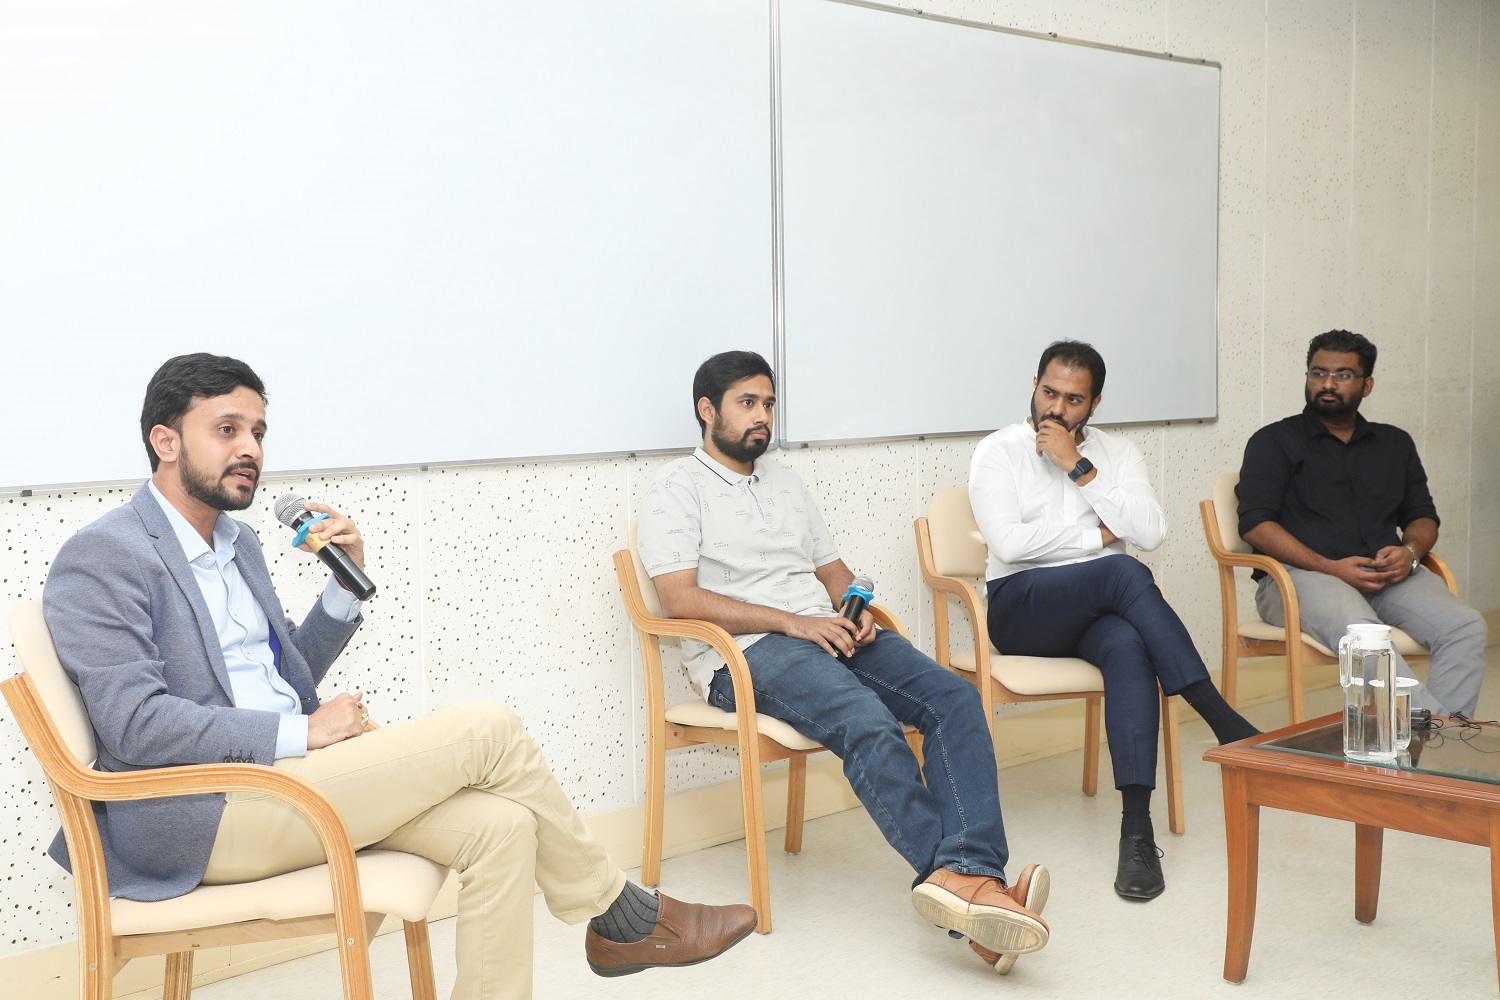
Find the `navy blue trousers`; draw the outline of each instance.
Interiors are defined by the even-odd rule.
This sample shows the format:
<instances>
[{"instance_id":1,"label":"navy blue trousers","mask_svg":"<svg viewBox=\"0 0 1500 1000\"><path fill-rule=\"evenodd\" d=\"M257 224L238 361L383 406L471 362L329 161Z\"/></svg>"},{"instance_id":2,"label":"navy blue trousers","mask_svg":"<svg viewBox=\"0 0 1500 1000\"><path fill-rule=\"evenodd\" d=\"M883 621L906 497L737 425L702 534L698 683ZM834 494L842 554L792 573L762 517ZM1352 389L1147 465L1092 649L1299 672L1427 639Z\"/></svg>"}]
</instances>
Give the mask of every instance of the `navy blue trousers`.
<instances>
[{"instance_id":1,"label":"navy blue trousers","mask_svg":"<svg viewBox=\"0 0 1500 1000\"><path fill-rule=\"evenodd\" d=\"M1159 690L1171 694L1210 675L1185 627L1155 585L1151 569L1129 555L1117 554L1075 564L1030 569L989 582L988 629L993 646L1003 654L1081 658L1097 666L1103 675L1105 725L1117 789L1130 783L1155 788L1160 711Z\"/></svg>"}]
</instances>

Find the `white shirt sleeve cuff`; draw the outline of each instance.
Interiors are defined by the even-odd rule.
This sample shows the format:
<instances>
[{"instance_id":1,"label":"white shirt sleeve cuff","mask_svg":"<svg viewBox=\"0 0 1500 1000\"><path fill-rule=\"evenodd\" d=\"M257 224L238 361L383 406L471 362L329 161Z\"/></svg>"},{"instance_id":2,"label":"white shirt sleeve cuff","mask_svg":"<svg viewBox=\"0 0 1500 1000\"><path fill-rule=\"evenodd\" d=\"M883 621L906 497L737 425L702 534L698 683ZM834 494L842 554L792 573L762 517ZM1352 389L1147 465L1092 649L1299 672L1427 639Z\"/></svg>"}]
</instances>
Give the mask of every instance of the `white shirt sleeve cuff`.
<instances>
[{"instance_id":1,"label":"white shirt sleeve cuff","mask_svg":"<svg viewBox=\"0 0 1500 1000\"><path fill-rule=\"evenodd\" d=\"M330 577L321 598L321 603L324 611L335 620L347 623L355 620L359 616L361 602L348 591L344 590L335 579Z\"/></svg>"},{"instance_id":2,"label":"white shirt sleeve cuff","mask_svg":"<svg viewBox=\"0 0 1500 1000\"><path fill-rule=\"evenodd\" d=\"M308 716L300 714L280 715L275 754L275 758L305 756L308 750Z\"/></svg>"},{"instance_id":3,"label":"white shirt sleeve cuff","mask_svg":"<svg viewBox=\"0 0 1500 1000\"><path fill-rule=\"evenodd\" d=\"M1102 535L1102 529L1090 528L1086 528L1085 531L1093 551L1102 551L1106 548Z\"/></svg>"}]
</instances>

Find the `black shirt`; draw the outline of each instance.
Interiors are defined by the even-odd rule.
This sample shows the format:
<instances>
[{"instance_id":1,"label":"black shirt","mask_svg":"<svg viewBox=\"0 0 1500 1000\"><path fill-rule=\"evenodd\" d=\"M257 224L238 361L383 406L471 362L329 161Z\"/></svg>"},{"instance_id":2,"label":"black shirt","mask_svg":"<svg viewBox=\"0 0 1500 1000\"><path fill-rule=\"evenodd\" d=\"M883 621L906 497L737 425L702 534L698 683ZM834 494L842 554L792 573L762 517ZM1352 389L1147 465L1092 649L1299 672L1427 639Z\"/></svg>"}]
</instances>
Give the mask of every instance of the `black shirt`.
<instances>
[{"instance_id":1,"label":"black shirt","mask_svg":"<svg viewBox=\"0 0 1500 1000\"><path fill-rule=\"evenodd\" d=\"M1307 547L1331 560L1358 555L1373 558L1381 548L1403 544L1398 531L1419 518L1439 520L1412 437L1394 425L1371 423L1356 413L1355 429L1347 444L1331 433L1309 409L1256 431L1247 444L1237 489L1240 535L1266 521L1274 521ZM1266 574L1256 570L1257 581Z\"/></svg>"}]
</instances>

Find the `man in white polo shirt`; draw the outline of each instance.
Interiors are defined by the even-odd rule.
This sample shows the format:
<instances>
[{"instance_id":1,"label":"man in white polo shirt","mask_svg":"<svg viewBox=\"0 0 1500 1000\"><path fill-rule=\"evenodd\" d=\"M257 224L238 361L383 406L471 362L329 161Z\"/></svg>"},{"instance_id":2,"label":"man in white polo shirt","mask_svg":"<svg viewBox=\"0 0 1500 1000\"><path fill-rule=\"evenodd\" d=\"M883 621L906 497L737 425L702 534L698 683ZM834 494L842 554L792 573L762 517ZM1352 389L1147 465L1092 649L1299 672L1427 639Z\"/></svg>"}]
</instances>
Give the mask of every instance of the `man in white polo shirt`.
<instances>
[{"instance_id":1,"label":"man in white polo shirt","mask_svg":"<svg viewBox=\"0 0 1500 1000\"><path fill-rule=\"evenodd\" d=\"M1258 732L1221 698L1185 627L1155 585L1151 569L1126 553L1126 542L1153 551L1165 538L1166 522L1139 451L1131 442L1086 425L1103 397L1104 360L1089 343L1058 340L1043 352L1034 381L1029 419L998 430L978 444L972 459L969 490L972 509L987 545L988 629L994 648L1005 654L1081 658L1098 666L1103 676L1106 731L1123 812L1115 892L1128 899L1154 899L1165 887L1148 807L1157 767L1158 690L1181 695L1208 722L1221 743L1244 738Z\"/></svg>"},{"instance_id":2,"label":"man in white polo shirt","mask_svg":"<svg viewBox=\"0 0 1500 1000\"><path fill-rule=\"evenodd\" d=\"M836 612L852 580L805 484L790 467L762 458L771 437L775 377L763 358L751 352L729 352L707 359L695 375L692 398L704 443L694 454L663 467L641 505L638 547L667 615L711 621L733 634L749 665L758 711L782 719L844 760L844 773L885 837L916 872L912 901L924 918L971 942L974 951L1003 975L1018 955L1042 948L1048 939L1048 925L1038 916L1051 885L1046 868L1032 864L1008 887L1003 876L1008 854L998 797L997 770L977 689L929 659L895 632L877 631L867 610L853 623ZM709 703L732 712L735 695L722 659L705 643L683 640L684 666ZM903 722L919 728L925 740L925 767L920 767L903 734Z\"/></svg>"}]
</instances>

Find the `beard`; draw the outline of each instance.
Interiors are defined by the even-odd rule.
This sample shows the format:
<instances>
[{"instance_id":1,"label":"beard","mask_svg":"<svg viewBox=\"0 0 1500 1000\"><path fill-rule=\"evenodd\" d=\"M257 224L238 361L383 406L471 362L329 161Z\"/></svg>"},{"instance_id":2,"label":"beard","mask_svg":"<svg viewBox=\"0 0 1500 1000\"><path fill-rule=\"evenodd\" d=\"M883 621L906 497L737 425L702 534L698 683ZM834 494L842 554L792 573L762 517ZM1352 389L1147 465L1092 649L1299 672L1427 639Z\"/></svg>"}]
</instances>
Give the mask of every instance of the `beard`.
<instances>
[{"instance_id":1,"label":"beard","mask_svg":"<svg viewBox=\"0 0 1500 1000\"><path fill-rule=\"evenodd\" d=\"M193 464L184 447L179 462L180 475L184 491L192 498L214 509L222 511L239 511L248 508L253 501L259 478L259 468L253 463L248 461L235 463L228 467L216 478ZM242 495L224 483L224 477L242 469L251 470L255 475L255 483L246 494Z\"/></svg>"},{"instance_id":2,"label":"beard","mask_svg":"<svg viewBox=\"0 0 1500 1000\"><path fill-rule=\"evenodd\" d=\"M769 445L769 428L749 428L738 440L721 435L716 423L710 430L712 440L719 451L736 462L752 463L766 452ZM756 430L766 431L766 439L758 441L750 441L749 436Z\"/></svg>"},{"instance_id":3,"label":"beard","mask_svg":"<svg viewBox=\"0 0 1500 1000\"><path fill-rule=\"evenodd\" d=\"M1311 388L1305 388L1305 399L1314 412L1323 416L1340 416L1356 412L1363 398L1357 394L1350 400L1335 392L1321 391L1315 395Z\"/></svg>"},{"instance_id":4,"label":"beard","mask_svg":"<svg viewBox=\"0 0 1500 1000\"><path fill-rule=\"evenodd\" d=\"M1091 415L1087 413L1075 424L1069 425L1061 416L1053 415L1040 416L1034 395L1030 405L1032 429L1038 431L1041 420L1050 420L1058 423L1066 429L1075 434L1086 425Z\"/></svg>"}]
</instances>

